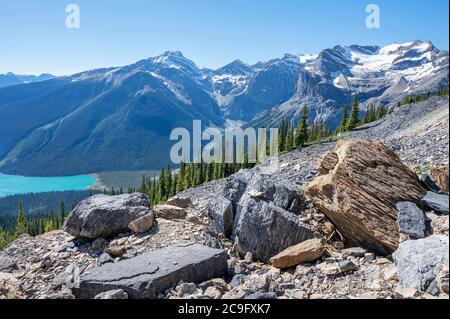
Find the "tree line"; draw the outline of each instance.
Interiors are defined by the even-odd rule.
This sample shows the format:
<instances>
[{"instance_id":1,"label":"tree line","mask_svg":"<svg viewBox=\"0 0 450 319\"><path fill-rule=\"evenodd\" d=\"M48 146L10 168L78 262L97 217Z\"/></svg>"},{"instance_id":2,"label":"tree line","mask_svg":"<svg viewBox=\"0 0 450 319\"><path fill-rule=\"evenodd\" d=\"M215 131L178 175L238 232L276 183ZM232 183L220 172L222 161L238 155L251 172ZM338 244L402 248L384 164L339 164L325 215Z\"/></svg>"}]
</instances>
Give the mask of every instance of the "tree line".
<instances>
[{"instance_id":1,"label":"tree line","mask_svg":"<svg viewBox=\"0 0 450 319\"><path fill-rule=\"evenodd\" d=\"M358 98L355 94L351 110L348 105L344 105L343 110L342 118L339 126L333 132L325 122L321 121L315 121L308 127L308 121L309 116L307 105L304 105L300 119L295 128L292 120L282 119L279 126L278 146L281 153L285 152L289 152L299 147L328 138L336 137L338 134L353 130L361 125L376 121L383 118L388 114L388 110L385 106L381 104L377 107L372 102L366 113L364 118L360 118L360 107Z\"/></svg>"},{"instance_id":2,"label":"tree line","mask_svg":"<svg viewBox=\"0 0 450 319\"><path fill-rule=\"evenodd\" d=\"M20 200L18 204L18 211L15 220L14 227L9 229L5 228L0 225L0 250L6 248L8 244L24 234L28 234L32 236L36 236L55 230L62 229L67 216L66 205L63 199L60 203L60 207L58 212L50 211L49 214L44 216L40 215L27 215L24 208L22 200ZM72 210L77 204L75 201L72 205Z\"/></svg>"},{"instance_id":3,"label":"tree line","mask_svg":"<svg viewBox=\"0 0 450 319\"><path fill-rule=\"evenodd\" d=\"M443 86L436 91L434 92L429 92L425 94L418 94L405 96L402 100L397 103L397 106L400 107L406 105L419 102L424 101L434 96L448 96L449 94L449 87L447 86Z\"/></svg>"},{"instance_id":4,"label":"tree line","mask_svg":"<svg viewBox=\"0 0 450 319\"><path fill-rule=\"evenodd\" d=\"M138 189L129 188L128 193L137 191L145 194L149 196L151 205L153 206L164 202L171 197L181 192L200 185L219 179L228 177L237 172L241 169L254 167L257 164L249 163L247 154L244 158L244 163L214 163L181 163L179 168L176 172L172 170L170 166L163 168L158 176L155 175L152 177L143 176L141 185Z\"/></svg>"}]
</instances>

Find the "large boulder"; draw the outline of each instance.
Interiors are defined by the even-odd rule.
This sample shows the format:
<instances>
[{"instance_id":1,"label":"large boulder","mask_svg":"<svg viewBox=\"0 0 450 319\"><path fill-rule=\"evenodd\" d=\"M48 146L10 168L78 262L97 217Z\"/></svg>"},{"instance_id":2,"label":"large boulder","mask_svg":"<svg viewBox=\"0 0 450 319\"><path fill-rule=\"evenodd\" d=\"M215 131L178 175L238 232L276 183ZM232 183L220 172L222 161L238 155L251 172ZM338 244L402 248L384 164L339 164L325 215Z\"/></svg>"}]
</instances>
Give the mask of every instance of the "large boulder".
<instances>
[{"instance_id":1,"label":"large boulder","mask_svg":"<svg viewBox=\"0 0 450 319\"><path fill-rule=\"evenodd\" d=\"M301 211L304 204L304 199L302 193L297 186L292 184L288 181L277 181L270 175L264 174L256 168L252 170L242 170L229 178L226 182L222 193L224 198L218 197L219 203L212 202L216 209L219 205L222 210L214 209L214 215L210 209L213 225L218 226L219 230L223 228L228 234L231 213L230 208L230 201L234 216L232 232L230 237L234 240L237 251L243 256L250 251L256 260L268 262L270 258L287 248L314 237L314 231L307 225L301 223L295 214ZM217 214L221 211L226 214Z\"/></svg>"},{"instance_id":2,"label":"large boulder","mask_svg":"<svg viewBox=\"0 0 450 319\"><path fill-rule=\"evenodd\" d=\"M302 223L296 215L262 199L256 198L252 198L248 195L244 195L244 197L240 204L241 206L236 217L233 235L238 252L242 255L251 252L254 258L264 262L268 262L270 258L288 248L304 241L316 237L313 229L308 225Z\"/></svg>"},{"instance_id":3,"label":"large boulder","mask_svg":"<svg viewBox=\"0 0 450 319\"><path fill-rule=\"evenodd\" d=\"M192 283L198 283L215 278L221 277L227 269L227 254L223 251L192 243L185 243L171 246L154 251L129 259L112 264L107 264L98 268L93 269L89 272L81 275L79 288L74 289L75 296L82 299L91 299L104 292L121 289L128 294L129 299L153 299L166 290L177 285L180 281Z\"/></svg>"},{"instance_id":4,"label":"large boulder","mask_svg":"<svg viewBox=\"0 0 450 319\"><path fill-rule=\"evenodd\" d=\"M424 239L406 241L400 244L398 250L392 255L397 268L397 273L400 280L400 285L404 288L414 288L423 291L427 291L434 281L436 280L438 268L443 266L448 268L449 264L449 237L441 235L434 235Z\"/></svg>"},{"instance_id":5,"label":"large boulder","mask_svg":"<svg viewBox=\"0 0 450 319\"><path fill-rule=\"evenodd\" d=\"M270 259L273 266L282 269L291 267L307 262L311 262L319 258L323 255L325 248L323 240L319 239L312 239L303 242L295 246L291 247L287 249L275 256Z\"/></svg>"},{"instance_id":6,"label":"large boulder","mask_svg":"<svg viewBox=\"0 0 450 319\"><path fill-rule=\"evenodd\" d=\"M423 197L421 201L423 205L428 207L440 213L447 215L449 214L449 196L446 194L439 194L432 192L427 192L427 194Z\"/></svg>"},{"instance_id":7,"label":"large boulder","mask_svg":"<svg viewBox=\"0 0 450 319\"><path fill-rule=\"evenodd\" d=\"M188 197L181 197L177 195L167 200L166 204L169 205L178 207L186 209L192 206L192 202L190 198Z\"/></svg>"},{"instance_id":8,"label":"large boulder","mask_svg":"<svg viewBox=\"0 0 450 319\"><path fill-rule=\"evenodd\" d=\"M421 185L416 174L403 164L395 153L377 141L369 140L338 141L335 151L327 154L319 161L318 170L322 174L309 184L305 192L307 196L336 226L348 243L363 247L381 254L389 254L396 250L399 239L399 235L396 223L398 212L396 208L396 203L404 201L417 202L425 195L426 191Z\"/></svg>"},{"instance_id":9,"label":"large boulder","mask_svg":"<svg viewBox=\"0 0 450 319\"><path fill-rule=\"evenodd\" d=\"M158 205L154 207L153 208L154 213L155 211L157 217L169 220L173 220L182 219L186 218L187 214L187 212L182 208L176 206L168 205Z\"/></svg>"},{"instance_id":10,"label":"large boulder","mask_svg":"<svg viewBox=\"0 0 450 319\"><path fill-rule=\"evenodd\" d=\"M144 233L146 232L152 227L155 220L155 214L154 212L150 212L150 213L131 222L128 226L128 227L132 232L137 233Z\"/></svg>"},{"instance_id":11,"label":"large boulder","mask_svg":"<svg viewBox=\"0 0 450 319\"><path fill-rule=\"evenodd\" d=\"M115 196L99 195L93 196L79 203L74 210L70 213L64 226L64 230L70 234L78 238L95 239L101 237L106 238L128 230L128 225L133 221L149 213L150 213L148 196L135 192L134 194L128 194Z\"/></svg>"}]
</instances>

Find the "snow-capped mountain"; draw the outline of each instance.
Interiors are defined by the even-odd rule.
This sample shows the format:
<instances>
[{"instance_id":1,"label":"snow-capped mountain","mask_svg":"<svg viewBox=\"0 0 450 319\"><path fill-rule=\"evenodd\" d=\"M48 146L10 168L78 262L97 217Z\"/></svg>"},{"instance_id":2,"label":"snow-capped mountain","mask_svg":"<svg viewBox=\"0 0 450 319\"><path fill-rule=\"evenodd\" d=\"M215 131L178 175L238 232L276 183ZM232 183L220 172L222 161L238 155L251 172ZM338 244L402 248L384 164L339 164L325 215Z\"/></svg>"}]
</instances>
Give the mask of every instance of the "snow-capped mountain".
<instances>
[{"instance_id":1,"label":"snow-capped mountain","mask_svg":"<svg viewBox=\"0 0 450 319\"><path fill-rule=\"evenodd\" d=\"M376 46L368 47L354 46L344 47L338 46L330 50L324 50L318 59L305 64L305 69L322 76L326 79L332 81L337 88L361 92L369 92L380 87L390 86L402 77L412 85L407 90L415 90L425 83L439 71L448 65L448 54L435 48L430 42L417 41L401 44L389 45L381 48Z\"/></svg>"},{"instance_id":2,"label":"snow-capped mountain","mask_svg":"<svg viewBox=\"0 0 450 319\"><path fill-rule=\"evenodd\" d=\"M278 124L282 117L298 118L305 103L311 111L310 121L317 119L325 120L332 127L338 124L344 104L350 104L355 93L364 106L371 102L388 104L412 93L433 91L448 83L449 52L438 50L430 42L417 41L385 46L339 46L324 50L317 55L287 54L283 57L251 65L238 60L216 70L201 68L176 50L126 66L93 70L69 76L0 89L0 171L33 175L61 175L87 173L105 170L158 169L169 162L169 153L172 143L169 139L170 131L176 127L190 128L193 120L202 120L203 124L222 127L232 125L265 126Z\"/></svg>"},{"instance_id":3,"label":"snow-capped mountain","mask_svg":"<svg viewBox=\"0 0 450 319\"><path fill-rule=\"evenodd\" d=\"M416 41L402 44L392 44L384 47L374 46L338 46L322 51L318 56L303 63L298 79L296 91L289 100L265 112L258 114L253 122L262 123L276 123L284 116L299 116L301 104L308 104L312 110L313 117L329 122L330 127L338 124L343 104L351 104L351 95L358 94L362 102L367 104L371 102L387 104L409 94L432 91L440 87L448 84L448 75L449 59L448 52L436 49L431 42Z\"/></svg>"}]
</instances>

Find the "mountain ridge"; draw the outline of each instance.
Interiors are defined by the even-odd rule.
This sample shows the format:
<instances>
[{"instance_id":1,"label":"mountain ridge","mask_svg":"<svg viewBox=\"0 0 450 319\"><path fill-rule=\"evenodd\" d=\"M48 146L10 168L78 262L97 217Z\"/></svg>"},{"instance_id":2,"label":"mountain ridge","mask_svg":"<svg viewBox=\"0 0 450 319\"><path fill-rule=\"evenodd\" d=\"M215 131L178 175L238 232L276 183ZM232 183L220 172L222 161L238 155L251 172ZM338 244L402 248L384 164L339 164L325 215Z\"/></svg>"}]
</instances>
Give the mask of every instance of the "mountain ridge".
<instances>
[{"instance_id":1,"label":"mountain ridge","mask_svg":"<svg viewBox=\"0 0 450 319\"><path fill-rule=\"evenodd\" d=\"M431 91L448 84L448 52L436 49L430 41L414 41L386 46L337 46L324 50L318 55L297 55L287 54L283 57L251 65L238 60L215 70L200 67L178 51L172 51L125 66L91 70L49 80L0 89L0 134L3 138L0 144L0 170L9 173L56 175L87 173L108 170L158 169L169 162L169 134L172 129L178 127L190 128L193 120L201 119L205 126L225 127L230 122L251 126L277 126L283 116L297 121L304 103L310 107L310 121L319 120L326 121L331 128L336 127L340 119L343 105L350 103L354 94L358 94L363 107L372 102L390 104L409 94Z\"/></svg>"},{"instance_id":2,"label":"mountain ridge","mask_svg":"<svg viewBox=\"0 0 450 319\"><path fill-rule=\"evenodd\" d=\"M20 75L10 72L4 74L0 74L0 88L23 84L43 81L54 78L55 76L51 74L47 73L45 73L38 75Z\"/></svg>"}]
</instances>

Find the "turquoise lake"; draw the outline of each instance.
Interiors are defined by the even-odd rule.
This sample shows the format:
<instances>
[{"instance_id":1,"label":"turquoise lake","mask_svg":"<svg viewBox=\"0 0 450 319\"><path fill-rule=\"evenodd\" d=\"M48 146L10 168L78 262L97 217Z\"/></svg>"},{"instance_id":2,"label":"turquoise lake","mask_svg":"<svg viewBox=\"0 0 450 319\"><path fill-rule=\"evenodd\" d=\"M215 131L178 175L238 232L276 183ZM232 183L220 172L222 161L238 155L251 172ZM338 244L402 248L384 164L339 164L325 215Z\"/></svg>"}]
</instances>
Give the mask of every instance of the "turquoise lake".
<instances>
[{"instance_id":1,"label":"turquoise lake","mask_svg":"<svg viewBox=\"0 0 450 319\"><path fill-rule=\"evenodd\" d=\"M30 177L10 175L5 175L0 172L0 197L11 195L29 193L34 193L58 191L85 190L92 186L96 181L94 177L89 175L72 176L62 177Z\"/></svg>"}]
</instances>

